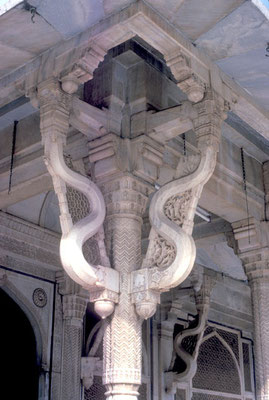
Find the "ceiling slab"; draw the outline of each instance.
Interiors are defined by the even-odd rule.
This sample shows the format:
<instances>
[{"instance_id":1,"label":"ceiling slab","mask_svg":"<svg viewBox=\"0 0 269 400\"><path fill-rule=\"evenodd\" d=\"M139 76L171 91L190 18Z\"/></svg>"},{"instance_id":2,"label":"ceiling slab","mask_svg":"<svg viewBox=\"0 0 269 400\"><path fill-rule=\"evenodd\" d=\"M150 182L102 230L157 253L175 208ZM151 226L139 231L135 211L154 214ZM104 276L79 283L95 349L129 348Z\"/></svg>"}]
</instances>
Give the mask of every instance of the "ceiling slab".
<instances>
[{"instance_id":1,"label":"ceiling slab","mask_svg":"<svg viewBox=\"0 0 269 400\"><path fill-rule=\"evenodd\" d=\"M66 38L69 38L93 25L104 17L103 0L97 0L93 1L85 0L43 0L30 0L29 3L36 7L38 13L51 25Z\"/></svg>"},{"instance_id":2,"label":"ceiling slab","mask_svg":"<svg viewBox=\"0 0 269 400\"><path fill-rule=\"evenodd\" d=\"M224 72L230 76L250 93L255 97L256 101L266 109L269 110L268 87L269 89L269 63L268 57L265 56L265 47L253 50L246 53L223 59L218 61L217 64ZM268 38L269 36L269 30L268 32Z\"/></svg>"},{"instance_id":3,"label":"ceiling slab","mask_svg":"<svg viewBox=\"0 0 269 400\"><path fill-rule=\"evenodd\" d=\"M269 22L263 14L249 1L244 3L238 8L214 26L211 30L199 37L196 41L197 47L204 50L211 58L213 60L219 60L228 57L240 55L256 49L263 48L265 53L266 44L269 36Z\"/></svg>"}]
</instances>

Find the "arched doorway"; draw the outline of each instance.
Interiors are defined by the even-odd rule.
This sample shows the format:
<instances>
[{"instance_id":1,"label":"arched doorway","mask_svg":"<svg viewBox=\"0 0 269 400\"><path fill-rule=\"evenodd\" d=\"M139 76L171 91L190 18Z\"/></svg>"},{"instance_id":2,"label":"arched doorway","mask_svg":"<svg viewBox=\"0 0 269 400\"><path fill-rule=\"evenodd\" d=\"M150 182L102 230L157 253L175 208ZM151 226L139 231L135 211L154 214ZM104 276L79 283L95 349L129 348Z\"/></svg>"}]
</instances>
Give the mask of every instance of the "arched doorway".
<instances>
[{"instance_id":1,"label":"arched doorway","mask_svg":"<svg viewBox=\"0 0 269 400\"><path fill-rule=\"evenodd\" d=\"M1 383L0 396L1 398L8 393L8 399L13 400L20 398L24 398L28 400L38 400L38 378L39 374L37 362L36 341L32 327L28 319L20 307L0 288L1 329L0 330L0 369Z\"/></svg>"}]
</instances>

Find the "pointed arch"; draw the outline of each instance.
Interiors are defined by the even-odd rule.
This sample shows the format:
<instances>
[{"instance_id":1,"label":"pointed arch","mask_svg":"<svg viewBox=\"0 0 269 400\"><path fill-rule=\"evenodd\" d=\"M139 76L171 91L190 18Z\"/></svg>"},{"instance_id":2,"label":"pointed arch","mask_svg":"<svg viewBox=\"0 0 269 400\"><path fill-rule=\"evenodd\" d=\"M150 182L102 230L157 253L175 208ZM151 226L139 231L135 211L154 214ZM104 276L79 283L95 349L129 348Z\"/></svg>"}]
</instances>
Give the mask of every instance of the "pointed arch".
<instances>
[{"instance_id":1,"label":"pointed arch","mask_svg":"<svg viewBox=\"0 0 269 400\"><path fill-rule=\"evenodd\" d=\"M201 344L197 361L197 372L193 379L193 388L213 391L241 395L244 391L240 367L236 358L230 346L216 331L214 331L205 336L202 341ZM237 373L236 375L231 372L232 371L231 364L228 366L220 356L220 344L226 351L226 357L229 353L230 361L234 364L234 369ZM202 377L204 373L203 370L207 366L210 371L214 370L214 373L219 373L219 380L214 374L214 385L219 385L219 387L210 387L210 372L207 370L207 377L203 381ZM215 354L208 350L202 359L203 346L212 339L219 341L211 346L216 350ZM227 376L226 379L230 379L228 387L230 388L225 390L224 380L225 372ZM238 379L238 393L236 386L237 377ZM222 355L225 356L225 351ZM202 360L204 365L201 365ZM220 373L222 368L222 374ZM234 387L231 387L233 383Z\"/></svg>"}]
</instances>

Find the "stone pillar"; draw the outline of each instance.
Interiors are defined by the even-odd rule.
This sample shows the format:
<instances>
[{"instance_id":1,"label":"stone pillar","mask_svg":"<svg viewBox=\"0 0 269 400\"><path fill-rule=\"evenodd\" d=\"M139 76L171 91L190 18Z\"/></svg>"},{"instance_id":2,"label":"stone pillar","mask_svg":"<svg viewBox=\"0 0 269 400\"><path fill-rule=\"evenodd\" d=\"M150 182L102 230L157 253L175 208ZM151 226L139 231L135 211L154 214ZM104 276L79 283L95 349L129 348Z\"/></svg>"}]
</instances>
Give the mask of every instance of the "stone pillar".
<instances>
[{"instance_id":1,"label":"stone pillar","mask_svg":"<svg viewBox=\"0 0 269 400\"><path fill-rule=\"evenodd\" d=\"M120 274L120 296L110 323L107 327L104 338L104 383L107 389L106 395L108 399L132 399L138 395L138 389L141 382L141 359L142 355L141 332L142 319L138 315L132 302L130 290L131 284L131 272L139 268L141 264L141 238L142 216L146 203L145 186L139 183L133 178L126 176L120 180L116 180L109 184L105 185L105 196L108 212L105 229L109 253L112 265Z\"/></svg>"},{"instance_id":2,"label":"stone pillar","mask_svg":"<svg viewBox=\"0 0 269 400\"><path fill-rule=\"evenodd\" d=\"M127 172L120 160L121 149L129 153L128 139L121 139L114 135L110 134L102 139L98 139L90 143L90 161L94 163L94 174L105 199L107 210L107 214L105 222L105 234L107 249L112 268L119 272L120 288L119 300L114 312L106 329L104 337L104 352L103 381L107 390L106 395L108 400L130 400L137 399L139 387L141 383L142 337L141 330L142 320L135 311L131 293L131 272L141 267L141 247L142 217L145 211L149 192L152 188L146 183L134 176L131 171ZM122 146L125 141L126 147Z\"/></svg>"},{"instance_id":3,"label":"stone pillar","mask_svg":"<svg viewBox=\"0 0 269 400\"><path fill-rule=\"evenodd\" d=\"M250 221L246 220L240 221L233 224L234 235L238 245L238 254L243 264L251 288L254 331L254 344L255 364L256 386L257 400L269 400L269 310L268 306L269 302L269 222L265 221L258 223L251 217Z\"/></svg>"},{"instance_id":4,"label":"stone pillar","mask_svg":"<svg viewBox=\"0 0 269 400\"><path fill-rule=\"evenodd\" d=\"M63 338L62 351L61 396L61 400L81 400L81 360L83 331L83 318L86 310L87 298L83 292L83 290L69 278L65 277L64 281L60 285L60 291L63 296Z\"/></svg>"}]
</instances>

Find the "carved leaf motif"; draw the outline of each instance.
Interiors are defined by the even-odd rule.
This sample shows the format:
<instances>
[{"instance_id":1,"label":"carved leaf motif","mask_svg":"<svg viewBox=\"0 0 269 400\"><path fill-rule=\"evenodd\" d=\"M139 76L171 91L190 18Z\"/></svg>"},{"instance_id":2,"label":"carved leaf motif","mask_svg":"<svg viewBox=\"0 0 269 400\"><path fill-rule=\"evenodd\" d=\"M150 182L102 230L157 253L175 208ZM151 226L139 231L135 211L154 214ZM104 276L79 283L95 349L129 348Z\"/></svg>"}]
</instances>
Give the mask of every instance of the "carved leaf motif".
<instances>
[{"instance_id":1,"label":"carved leaf motif","mask_svg":"<svg viewBox=\"0 0 269 400\"><path fill-rule=\"evenodd\" d=\"M151 249L149 249L150 253L147 263L148 264L152 267L168 267L174 261L176 254L176 252L174 246L167 241L162 237L161 236L156 234L155 240L151 241L150 247L151 245Z\"/></svg>"},{"instance_id":2,"label":"carved leaf motif","mask_svg":"<svg viewBox=\"0 0 269 400\"><path fill-rule=\"evenodd\" d=\"M168 219L172 221L178 225L178 226L182 226L185 220L186 216L189 206L189 204L192 198L192 190L188 190L182 194L173 196L168 199L164 206L164 213Z\"/></svg>"}]
</instances>

